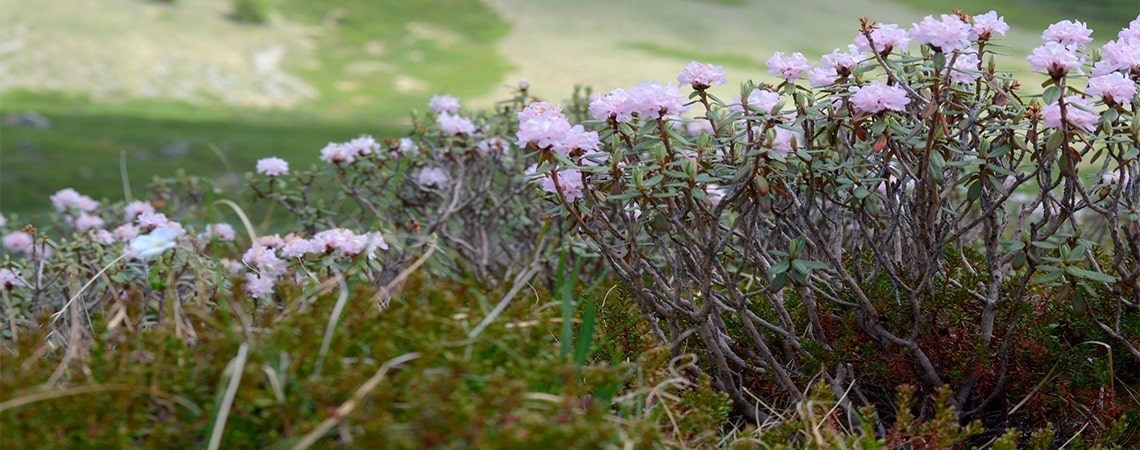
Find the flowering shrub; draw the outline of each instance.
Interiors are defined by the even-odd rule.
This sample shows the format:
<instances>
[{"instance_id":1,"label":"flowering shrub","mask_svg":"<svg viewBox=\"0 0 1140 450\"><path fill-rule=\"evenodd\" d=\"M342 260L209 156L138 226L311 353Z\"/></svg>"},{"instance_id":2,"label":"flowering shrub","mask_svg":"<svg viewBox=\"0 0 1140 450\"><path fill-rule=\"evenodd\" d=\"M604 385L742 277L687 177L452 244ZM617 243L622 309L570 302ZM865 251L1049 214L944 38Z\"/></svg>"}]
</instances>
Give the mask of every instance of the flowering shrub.
<instances>
[{"instance_id":1,"label":"flowering shrub","mask_svg":"<svg viewBox=\"0 0 1140 450\"><path fill-rule=\"evenodd\" d=\"M539 204L523 173L528 164L526 155L503 136L514 132L514 115L528 97L524 86L514 100L502 103L496 114L471 116L462 112L458 98L436 95L429 104L429 117L415 117L412 135L398 139L388 138L378 141L368 135L343 143L331 143L320 151L323 164L308 171L290 171L285 162L275 158L262 159L256 167L260 176L249 181L257 196L269 199L300 220L302 228L309 234L336 227L363 230L385 229L411 239L408 245L416 247L425 236L436 234L445 256L436 260L453 276L468 277L495 286L547 261L548 252L542 250L545 231L543 205ZM397 270L408 258L402 245L391 250L392 263L386 267ZM396 272L389 272L384 279L390 279ZM555 232L546 240L556 240Z\"/></svg>"},{"instance_id":2,"label":"flowering shrub","mask_svg":"<svg viewBox=\"0 0 1140 450\"><path fill-rule=\"evenodd\" d=\"M909 30L865 21L849 51L836 50L814 70L800 54L769 58L770 72L786 80L778 86L743 84L739 98L728 104L706 90L724 75L694 62L677 79L692 89L687 102L677 86L649 84L594 97L588 107L594 118L573 127L557 114L520 115L520 129L560 130L541 139L519 132L519 145L539 152L541 187L630 287L656 338L678 349L695 344L705 359L703 367L746 416L764 420L767 406L801 400L811 380L821 373L856 423L855 407L890 403L881 387L912 382L928 394L946 384L954 392L949 401L964 419L984 416L1007 391L1026 392L1013 375L1036 348L1043 320L1072 320L1042 313L1069 309L1129 358L1125 367L1140 368L1140 135L1134 119L1139 66L1122 57L1140 52L1140 16L1105 49L1084 92L1078 82L1090 57L1088 31L1082 23L1060 22L1042 33L1044 43L1028 57L1034 68L1051 76L1042 95L1025 95L1016 80L992 67L989 43L1009 28L992 12L972 18L961 13L926 18ZM582 125L598 131L597 139L579 139L565 131ZM806 74L815 90L799 84ZM557 106L540 104L541 111L557 111Z\"/></svg>"}]
</instances>

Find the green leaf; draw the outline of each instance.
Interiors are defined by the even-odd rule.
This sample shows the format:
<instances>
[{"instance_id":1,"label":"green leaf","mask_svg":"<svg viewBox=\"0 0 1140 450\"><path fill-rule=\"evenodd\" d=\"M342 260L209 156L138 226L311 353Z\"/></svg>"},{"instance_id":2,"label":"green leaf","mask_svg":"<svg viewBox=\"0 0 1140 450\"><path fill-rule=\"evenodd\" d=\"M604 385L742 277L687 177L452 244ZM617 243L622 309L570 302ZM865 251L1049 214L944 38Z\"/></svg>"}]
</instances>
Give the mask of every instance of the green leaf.
<instances>
[{"instance_id":1,"label":"green leaf","mask_svg":"<svg viewBox=\"0 0 1140 450\"><path fill-rule=\"evenodd\" d=\"M1067 266L1064 271L1070 275L1096 282L1110 283L1114 283L1118 280L1114 276L1074 266Z\"/></svg>"},{"instance_id":2,"label":"green leaf","mask_svg":"<svg viewBox=\"0 0 1140 450\"><path fill-rule=\"evenodd\" d=\"M982 185L981 180L976 180L971 183L968 189L967 198L969 201L973 201L977 200L980 196L982 189Z\"/></svg>"},{"instance_id":3,"label":"green leaf","mask_svg":"<svg viewBox=\"0 0 1140 450\"><path fill-rule=\"evenodd\" d=\"M947 61L945 55L941 52L937 52L933 55L932 59L936 70L939 71L946 67Z\"/></svg>"},{"instance_id":4,"label":"green leaf","mask_svg":"<svg viewBox=\"0 0 1140 450\"><path fill-rule=\"evenodd\" d=\"M1046 142L1045 150L1051 152L1055 151L1059 148L1063 142L1064 138L1064 134L1060 131L1056 131L1052 133Z\"/></svg>"},{"instance_id":5,"label":"green leaf","mask_svg":"<svg viewBox=\"0 0 1140 450\"><path fill-rule=\"evenodd\" d=\"M1065 273L1058 268L1052 267L1048 267L1048 272L1034 279L1035 283L1043 284L1051 282L1060 278Z\"/></svg>"},{"instance_id":6,"label":"green leaf","mask_svg":"<svg viewBox=\"0 0 1140 450\"><path fill-rule=\"evenodd\" d=\"M1042 95L1042 100L1046 105L1050 105L1058 102L1062 94L1061 90L1058 86L1055 85L1047 87L1043 92Z\"/></svg>"},{"instance_id":7,"label":"green leaf","mask_svg":"<svg viewBox=\"0 0 1140 450\"><path fill-rule=\"evenodd\" d=\"M584 308L582 315L582 321L575 344L574 361L577 366L585 366L590 352L595 327L596 317L596 304L592 298L585 301Z\"/></svg>"}]
</instances>

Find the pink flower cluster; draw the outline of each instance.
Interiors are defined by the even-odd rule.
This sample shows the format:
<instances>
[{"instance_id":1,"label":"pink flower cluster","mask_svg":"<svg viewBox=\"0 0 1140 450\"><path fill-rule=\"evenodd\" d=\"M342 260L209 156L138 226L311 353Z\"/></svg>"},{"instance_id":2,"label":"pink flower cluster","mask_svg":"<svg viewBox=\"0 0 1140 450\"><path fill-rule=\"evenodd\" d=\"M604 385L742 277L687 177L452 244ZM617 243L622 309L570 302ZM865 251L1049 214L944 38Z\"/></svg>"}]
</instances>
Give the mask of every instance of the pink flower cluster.
<instances>
[{"instance_id":1,"label":"pink flower cluster","mask_svg":"<svg viewBox=\"0 0 1140 450\"><path fill-rule=\"evenodd\" d=\"M788 82L793 82L801 77L812 69L811 65L803 54L798 52L793 53L791 56L785 57L783 52L775 52L774 56L770 57L766 62L767 67L769 68L768 73L778 76Z\"/></svg>"},{"instance_id":2,"label":"pink flower cluster","mask_svg":"<svg viewBox=\"0 0 1140 450\"><path fill-rule=\"evenodd\" d=\"M572 152L579 151L589 152L596 151L600 144L597 132L593 131L586 131L582 125L571 125L559 106L554 105L544 102L533 102L516 115L520 121L519 129L516 134L518 146L524 148L531 147L541 149L549 149L564 155L568 155Z\"/></svg>"},{"instance_id":3,"label":"pink flower cluster","mask_svg":"<svg viewBox=\"0 0 1140 450\"><path fill-rule=\"evenodd\" d=\"M428 187L443 188L449 183L450 178L446 170L436 167L426 167L421 169L417 176L417 183L421 186L426 188Z\"/></svg>"},{"instance_id":4,"label":"pink flower cluster","mask_svg":"<svg viewBox=\"0 0 1140 450\"><path fill-rule=\"evenodd\" d=\"M256 164L256 169L257 173L272 177L284 175L288 174L289 170L288 162L278 157L271 157L258 160Z\"/></svg>"},{"instance_id":5,"label":"pink flower cluster","mask_svg":"<svg viewBox=\"0 0 1140 450\"><path fill-rule=\"evenodd\" d=\"M583 190L584 186L582 174L579 170L573 169L560 169L556 172L552 171L547 173L541 177L541 188L545 191L551 193L556 193L561 187L561 191L567 202L572 202L575 200L583 197ZM555 175L557 178L557 188L555 181Z\"/></svg>"},{"instance_id":6,"label":"pink flower cluster","mask_svg":"<svg viewBox=\"0 0 1140 450\"><path fill-rule=\"evenodd\" d=\"M745 103L750 114L755 113L765 114L769 113L780 102L780 95L772 91L761 89L753 89L749 94L746 99L742 100L741 96L736 96L730 105L730 109L736 112L745 112Z\"/></svg>"},{"instance_id":7,"label":"pink flower cluster","mask_svg":"<svg viewBox=\"0 0 1140 450\"><path fill-rule=\"evenodd\" d=\"M1005 22L1003 17L998 16L996 12L992 10L987 13L974 16L973 21L973 26L970 35L970 40L989 40L995 33L1003 36L1008 32L1010 28Z\"/></svg>"},{"instance_id":8,"label":"pink flower cluster","mask_svg":"<svg viewBox=\"0 0 1140 450\"><path fill-rule=\"evenodd\" d=\"M1120 72L1110 72L1110 73L1090 78L1088 84L1086 91L1089 95L1101 96L1107 105L1123 105L1130 104L1137 92L1136 83L1124 74Z\"/></svg>"},{"instance_id":9,"label":"pink flower cluster","mask_svg":"<svg viewBox=\"0 0 1140 450\"><path fill-rule=\"evenodd\" d=\"M714 85L722 85L726 83L725 75L722 67L708 64L700 63L696 61L691 61L677 77L678 81L682 84L686 84L691 85L694 90L703 90Z\"/></svg>"},{"instance_id":10,"label":"pink flower cluster","mask_svg":"<svg viewBox=\"0 0 1140 450\"><path fill-rule=\"evenodd\" d=\"M1055 80L1065 77L1071 70L1083 74L1080 68L1085 63L1085 56L1081 53L1085 45L1092 42L1091 31L1083 22L1066 20L1051 25L1042 34L1043 45L1034 49L1027 59L1030 63L1033 70L1046 72Z\"/></svg>"},{"instance_id":11,"label":"pink flower cluster","mask_svg":"<svg viewBox=\"0 0 1140 450\"><path fill-rule=\"evenodd\" d=\"M335 164L352 164L357 158L369 155L379 150L379 144L370 136L363 136L343 143L335 143L331 142L322 149L320 159L325 162Z\"/></svg>"},{"instance_id":12,"label":"pink flower cluster","mask_svg":"<svg viewBox=\"0 0 1140 450\"><path fill-rule=\"evenodd\" d=\"M236 233L233 227L226 223L218 223L214 224L208 224L199 236L200 239L208 240L216 238L220 241L234 241L236 238Z\"/></svg>"},{"instance_id":13,"label":"pink flower cluster","mask_svg":"<svg viewBox=\"0 0 1140 450\"><path fill-rule=\"evenodd\" d=\"M388 250L388 246L379 232L357 234L351 230L342 228L336 228L316 233L310 240L294 234L287 235L283 238L277 235L262 236L242 257L242 263L254 271L245 275L246 282L245 289L253 298L267 298L273 294L277 280L289 272L288 263L281 258L303 258L310 255L320 256L334 254L344 257L354 257L361 254L365 255L370 259L375 259L379 250Z\"/></svg>"},{"instance_id":14,"label":"pink flower cluster","mask_svg":"<svg viewBox=\"0 0 1140 450\"><path fill-rule=\"evenodd\" d=\"M965 84L972 83L980 77L980 73L978 69L979 59L976 52L972 50L968 50L957 53L953 58L953 62L951 68L950 77L952 81Z\"/></svg>"},{"instance_id":15,"label":"pink flower cluster","mask_svg":"<svg viewBox=\"0 0 1140 450\"><path fill-rule=\"evenodd\" d=\"M4 269L0 269L0 290L7 291L16 286L29 286L26 280L15 272L6 268Z\"/></svg>"},{"instance_id":16,"label":"pink flower cluster","mask_svg":"<svg viewBox=\"0 0 1140 450\"><path fill-rule=\"evenodd\" d=\"M1046 42L1055 42L1071 48L1080 48L1089 43L1093 40L1091 36L1092 30L1088 28L1084 22L1065 20L1050 25L1041 35L1042 40Z\"/></svg>"},{"instance_id":17,"label":"pink flower cluster","mask_svg":"<svg viewBox=\"0 0 1140 450\"><path fill-rule=\"evenodd\" d=\"M912 40L928 45L938 51L949 53L969 48L972 42L989 40L996 34L1005 35L1009 28L1004 19L993 10L983 14L974 16L971 23L967 23L961 16L944 14L937 18L927 15L921 22L912 24L909 33L894 24L877 24L870 33L871 41L861 34L855 37L855 45L858 50L865 52L872 52L877 50L880 54L885 55L895 50L906 52Z\"/></svg>"},{"instance_id":18,"label":"pink flower cluster","mask_svg":"<svg viewBox=\"0 0 1140 450\"><path fill-rule=\"evenodd\" d=\"M49 197L55 209L60 212L66 212L70 210L76 210L85 212L89 212L94 210L100 205L90 197L80 194L72 188L67 188L57 192Z\"/></svg>"},{"instance_id":19,"label":"pink flower cluster","mask_svg":"<svg viewBox=\"0 0 1140 450\"><path fill-rule=\"evenodd\" d=\"M472 121L465 117L445 112L440 112L436 119L436 122L442 132L448 135L454 136L459 135L473 135L476 131L476 127Z\"/></svg>"},{"instance_id":20,"label":"pink flower cluster","mask_svg":"<svg viewBox=\"0 0 1140 450\"><path fill-rule=\"evenodd\" d=\"M1099 116L1088 102L1077 96L1068 96L1063 99L1065 106L1065 118L1070 125L1091 132L1095 129ZM1042 112L1044 118L1043 125L1048 128L1060 128L1062 123L1061 118L1060 101L1045 107Z\"/></svg>"},{"instance_id":21,"label":"pink flower cluster","mask_svg":"<svg viewBox=\"0 0 1140 450\"><path fill-rule=\"evenodd\" d=\"M1060 79L1075 69L1080 74L1080 69L1085 60L1084 56L1078 56L1075 50L1057 42L1050 41L1034 49L1027 59L1030 63L1032 70L1045 72L1055 79Z\"/></svg>"},{"instance_id":22,"label":"pink flower cluster","mask_svg":"<svg viewBox=\"0 0 1140 450\"><path fill-rule=\"evenodd\" d=\"M848 46L848 51L844 52L838 48L831 53L823 56L821 66L813 69L809 72L808 77L812 87L818 87L827 86L833 84L841 78L849 76L855 68L863 64L867 59L867 55L852 44Z\"/></svg>"},{"instance_id":23,"label":"pink flower cluster","mask_svg":"<svg viewBox=\"0 0 1140 450\"><path fill-rule=\"evenodd\" d=\"M429 109L434 112L439 113L456 114L461 108L460 101L455 97L448 95L435 95L429 101Z\"/></svg>"},{"instance_id":24,"label":"pink flower cluster","mask_svg":"<svg viewBox=\"0 0 1140 450\"><path fill-rule=\"evenodd\" d=\"M973 27L956 15L942 14L938 20L931 16L927 16L919 23L913 24L911 31L912 38L920 43L929 45L938 51L948 53L970 47L970 38Z\"/></svg>"},{"instance_id":25,"label":"pink flower cluster","mask_svg":"<svg viewBox=\"0 0 1140 450\"><path fill-rule=\"evenodd\" d=\"M124 207L125 216L125 220L132 221L142 214L150 214L155 212L154 207L149 202L137 201L132 201Z\"/></svg>"},{"instance_id":26,"label":"pink flower cluster","mask_svg":"<svg viewBox=\"0 0 1140 450\"><path fill-rule=\"evenodd\" d=\"M612 119L623 123L632 120L635 115L643 120L659 119L667 116L682 114L686 109L687 98L680 91L677 86L643 82L628 92L622 89L617 89L606 95L595 96L590 103L589 108L592 117L597 120L607 121Z\"/></svg>"},{"instance_id":27,"label":"pink flower cluster","mask_svg":"<svg viewBox=\"0 0 1140 450\"><path fill-rule=\"evenodd\" d=\"M871 40L869 41L866 36L861 34L855 37L855 45L861 51L871 53L877 49L880 54L886 54L896 50L903 52L907 52L911 38L905 30L900 28L895 24L879 24L870 32ZM875 42L872 49L871 41Z\"/></svg>"},{"instance_id":28,"label":"pink flower cluster","mask_svg":"<svg viewBox=\"0 0 1140 450\"><path fill-rule=\"evenodd\" d=\"M849 99L857 111L873 114L888 110L903 111L910 100L905 90L897 86L890 86L883 82L876 80L862 87L853 87L849 89L854 93Z\"/></svg>"},{"instance_id":29,"label":"pink flower cluster","mask_svg":"<svg viewBox=\"0 0 1140 450\"><path fill-rule=\"evenodd\" d=\"M1109 106L1129 104L1136 94L1136 87L1132 79L1140 74L1140 15L1129 23L1129 27L1122 29L1118 34L1118 39L1106 43L1101 50L1102 59L1094 64L1092 71L1093 78L1089 80L1088 94L1101 96Z\"/></svg>"},{"instance_id":30,"label":"pink flower cluster","mask_svg":"<svg viewBox=\"0 0 1140 450\"><path fill-rule=\"evenodd\" d=\"M50 258L53 253L53 249L43 242L37 245L33 235L24 231L15 231L5 235L2 239L3 246L13 253L22 254L42 260Z\"/></svg>"}]
</instances>

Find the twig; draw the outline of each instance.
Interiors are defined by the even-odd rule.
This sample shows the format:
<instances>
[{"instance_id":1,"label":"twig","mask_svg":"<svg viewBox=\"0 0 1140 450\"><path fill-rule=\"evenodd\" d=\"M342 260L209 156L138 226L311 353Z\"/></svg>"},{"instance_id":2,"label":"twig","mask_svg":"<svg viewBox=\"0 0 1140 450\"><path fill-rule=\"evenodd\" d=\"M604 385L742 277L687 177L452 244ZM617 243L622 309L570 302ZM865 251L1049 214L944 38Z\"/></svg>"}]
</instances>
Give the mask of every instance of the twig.
<instances>
[{"instance_id":1,"label":"twig","mask_svg":"<svg viewBox=\"0 0 1140 450\"><path fill-rule=\"evenodd\" d=\"M291 449L300 450L309 448L327 432L342 421L347 415L351 413L362 400L374 390L385 377L388 371L405 363L419 358L422 354L416 353L408 353L389 360L383 364L371 378L357 388L352 397L340 405L331 416L323 421L313 430L308 433L297 443Z\"/></svg>"}]
</instances>

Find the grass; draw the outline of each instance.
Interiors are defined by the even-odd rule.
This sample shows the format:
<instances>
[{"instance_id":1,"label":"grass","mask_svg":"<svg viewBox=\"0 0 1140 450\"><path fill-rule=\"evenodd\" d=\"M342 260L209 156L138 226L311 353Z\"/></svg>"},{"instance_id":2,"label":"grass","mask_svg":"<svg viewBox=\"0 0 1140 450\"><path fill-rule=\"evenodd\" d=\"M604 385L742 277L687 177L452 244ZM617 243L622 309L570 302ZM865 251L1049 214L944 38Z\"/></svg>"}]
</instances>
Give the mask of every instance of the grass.
<instances>
[{"instance_id":1,"label":"grass","mask_svg":"<svg viewBox=\"0 0 1140 450\"><path fill-rule=\"evenodd\" d=\"M6 212L37 213L50 207L46 195L65 187L71 187L99 199L120 200L124 196L120 174L120 155L124 154L134 196L141 194L153 177L169 177L180 171L211 176L226 196L239 197L244 181L241 174L252 171L257 159L272 155L284 158L295 167L305 167L316 162L319 149L331 140L348 140L361 134L396 135L399 129L393 124L354 122L326 122L313 117L285 114L252 114L232 111L228 114L214 116L201 111L188 110L189 118L179 118L171 111L161 111L166 105L156 105L157 115L107 114L78 108L73 112L44 112L53 123L50 129L6 127L0 135L2 187L0 191L0 208ZM46 101L49 97L28 96L29 101Z\"/></svg>"}]
</instances>

